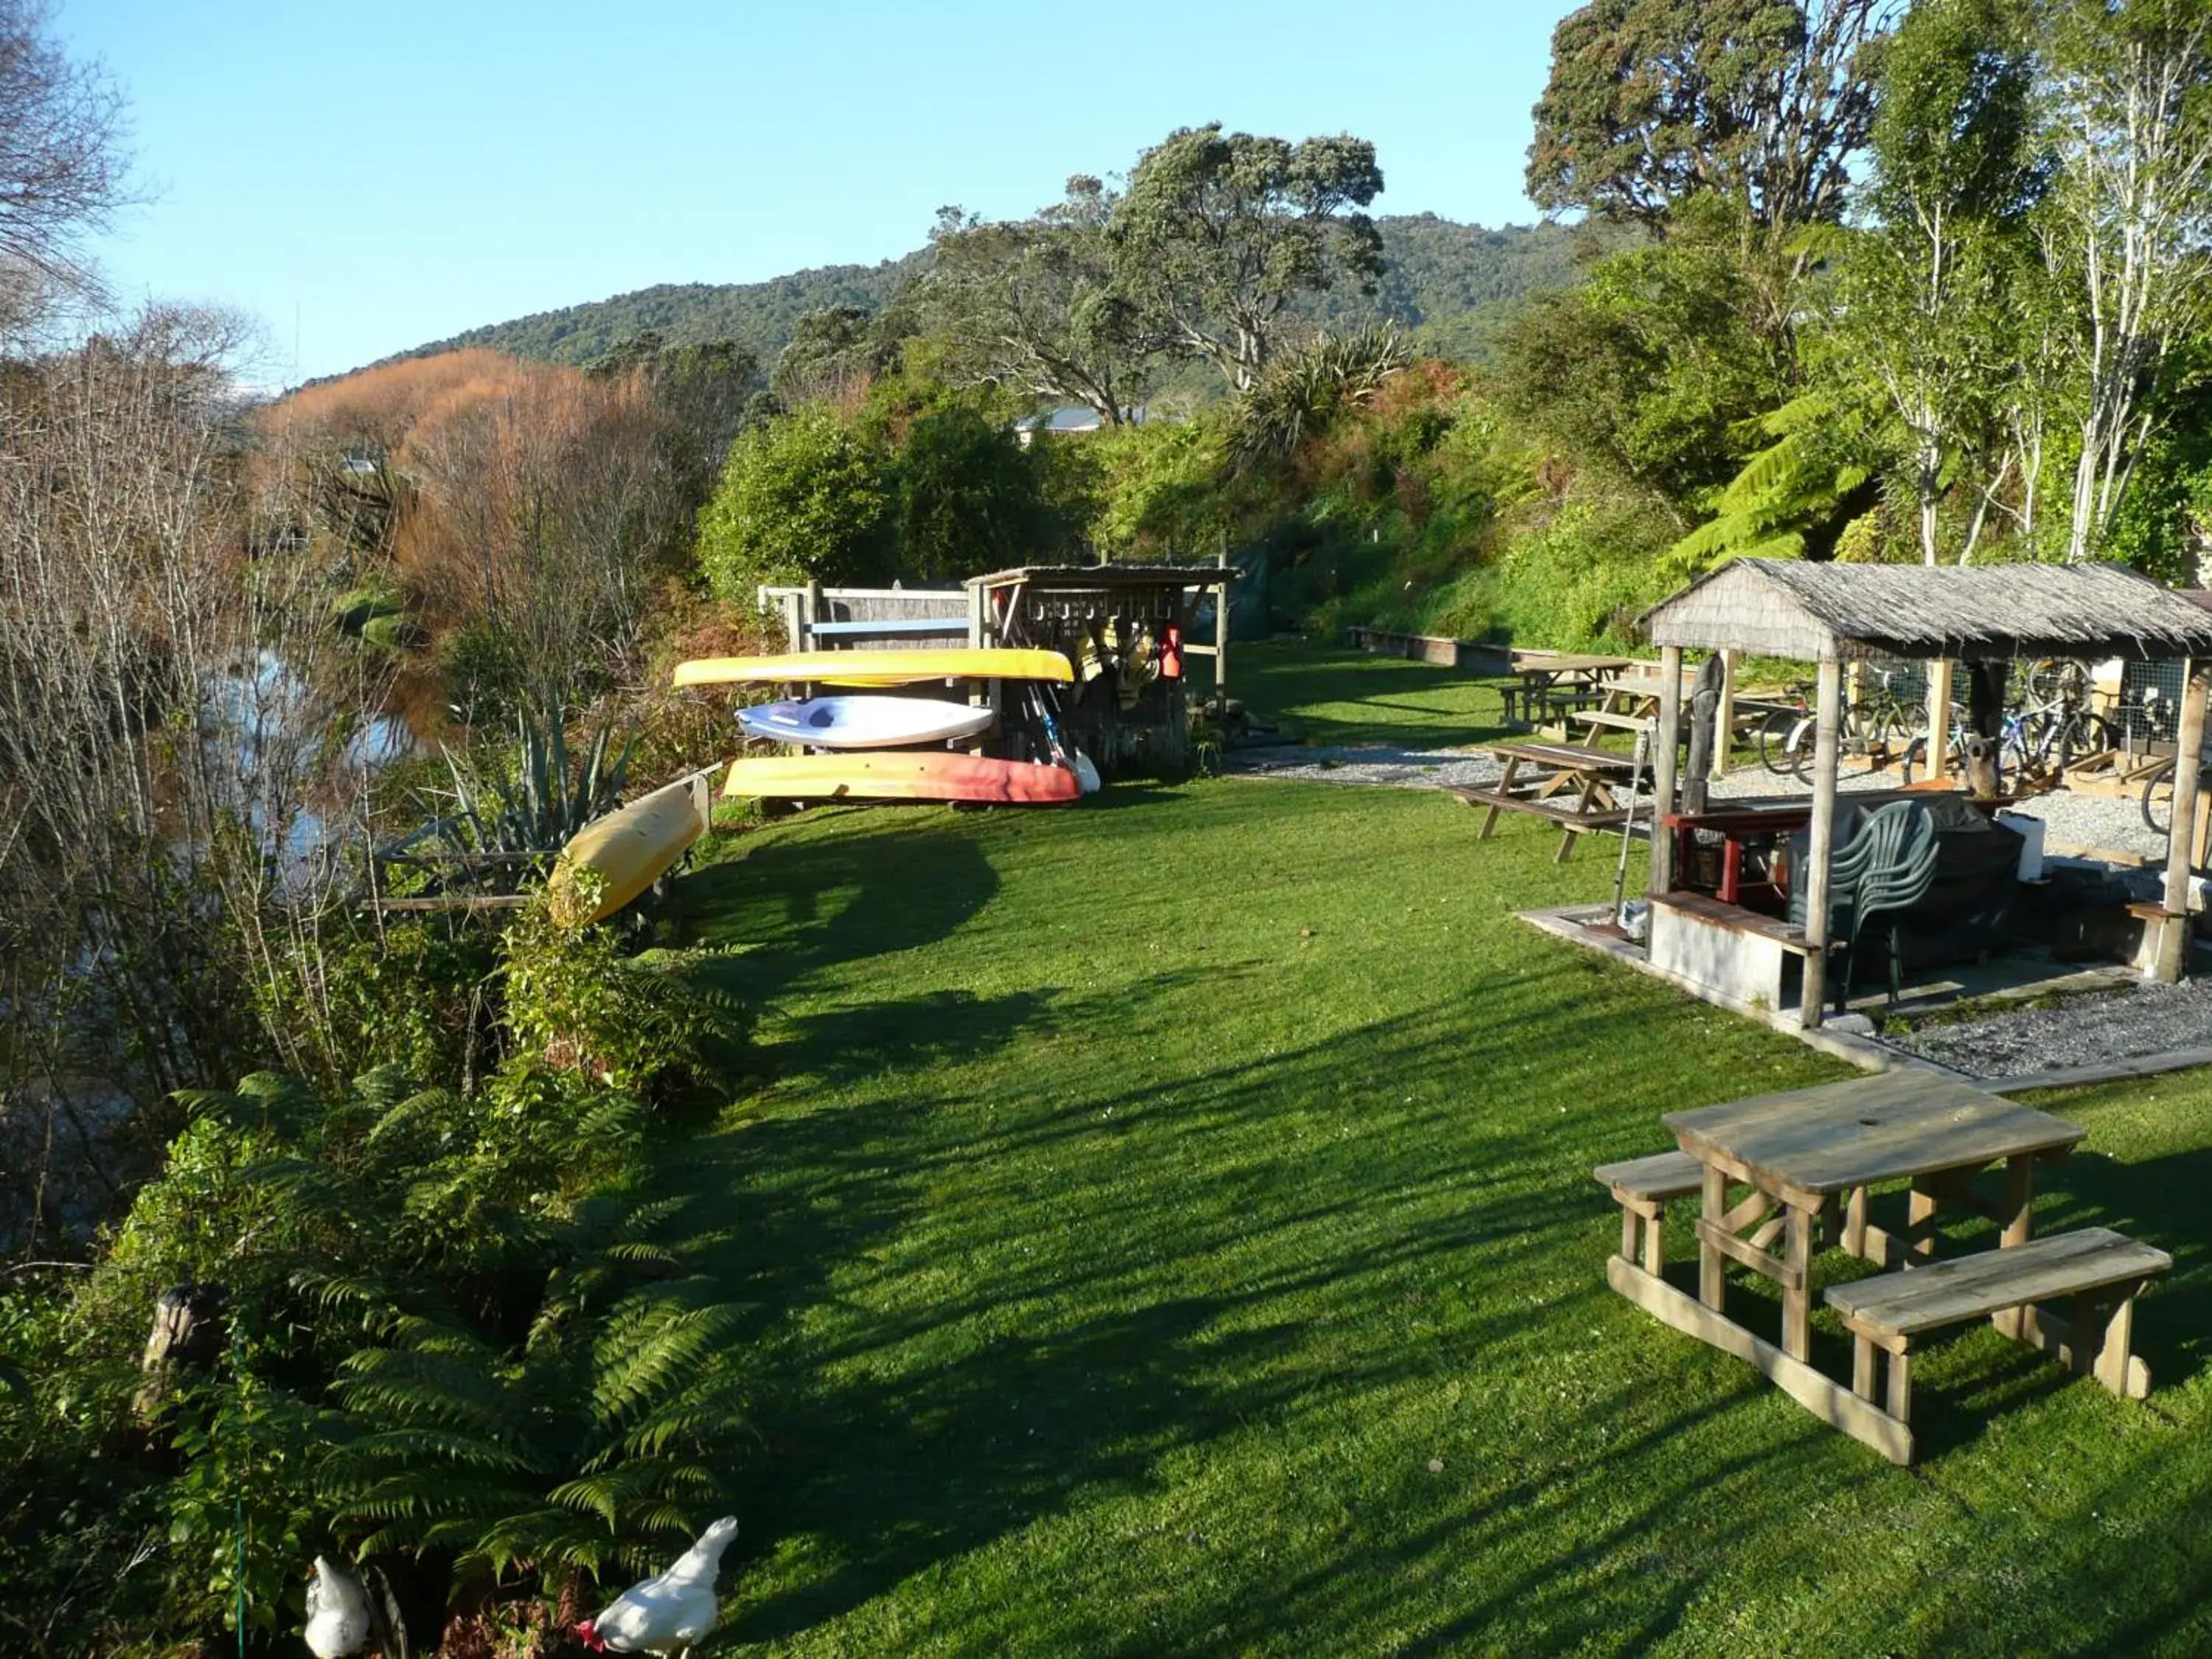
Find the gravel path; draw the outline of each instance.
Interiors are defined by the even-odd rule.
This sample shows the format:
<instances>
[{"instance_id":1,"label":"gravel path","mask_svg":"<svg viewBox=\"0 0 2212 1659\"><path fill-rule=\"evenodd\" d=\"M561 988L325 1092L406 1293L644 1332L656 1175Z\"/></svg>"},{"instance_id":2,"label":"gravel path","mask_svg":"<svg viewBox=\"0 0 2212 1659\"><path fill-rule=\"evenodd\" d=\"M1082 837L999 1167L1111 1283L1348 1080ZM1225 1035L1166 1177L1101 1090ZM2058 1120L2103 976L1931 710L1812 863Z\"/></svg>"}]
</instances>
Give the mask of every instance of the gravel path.
<instances>
[{"instance_id":1,"label":"gravel path","mask_svg":"<svg viewBox=\"0 0 2212 1659\"><path fill-rule=\"evenodd\" d=\"M1406 787L1487 787L1498 781L1503 768L1486 753L1469 749L1412 749L1387 745L1316 746L1282 744L1231 750L1223 765L1226 772L1302 781ZM2014 811L2046 822L2046 847L2130 854L2156 863L2165 859L2164 840L2144 825L2136 799L2059 792L2025 800ZM1803 792L1808 786L1754 765L1735 771L1711 787L1713 800ZM1838 778L1838 788L1845 793L1896 787L1896 772L1855 769Z\"/></svg>"},{"instance_id":2,"label":"gravel path","mask_svg":"<svg viewBox=\"0 0 2212 1659\"><path fill-rule=\"evenodd\" d=\"M1502 776L1502 765L1485 752L1460 749L1413 750L1386 745L1316 746L1287 744L1231 750L1222 763L1224 772L1300 781L1431 789L1449 787L1488 787Z\"/></svg>"},{"instance_id":3,"label":"gravel path","mask_svg":"<svg viewBox=\"0 0 2212 1659\"><path fill-rule=\"evenodd\" d=\"M2021 1007L1972 1019L1882 1035L1885 1044L1981 1079L2009 1078L2075 1066L2106 1064L2178 1049L2212 1047L2212 981L2197 981L2171 987L2145 984L2064 997L2052 1008Z\"/></svg>"},{"instance_id":4,"label":"gravel path","mask_svg":"<svg viewBox=\"0 0 2212 1659\"><path fill-rule=\"evenodd\" d=\"M2026 799L2010 811L2045 820L2046 845L2050 848L2089 849L2131 854L2155 862L2164 861L2166 839L2152 831L2142 821L2138 801L2133 797L2118 798L2062 791ZM1755 764L1733 772L1711 787L1711 799L1807 792L1809 784L1778 776ZM1899 780L1897 772L1850 769L1838 777L1838 791L1851 792L1897 787Z\"/></svg>"}]
</instances>

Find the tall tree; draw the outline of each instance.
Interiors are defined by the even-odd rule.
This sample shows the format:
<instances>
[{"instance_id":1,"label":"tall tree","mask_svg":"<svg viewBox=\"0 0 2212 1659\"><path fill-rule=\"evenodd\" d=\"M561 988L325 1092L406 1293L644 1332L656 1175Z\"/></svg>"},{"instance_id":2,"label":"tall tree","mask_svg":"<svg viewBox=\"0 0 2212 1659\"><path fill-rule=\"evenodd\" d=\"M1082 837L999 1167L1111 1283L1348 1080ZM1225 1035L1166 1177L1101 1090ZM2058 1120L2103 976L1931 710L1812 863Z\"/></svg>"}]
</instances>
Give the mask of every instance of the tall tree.
<instances>
[{"instance_id":1,"label":"tall tree","mask_svg":"<svg viewBox=\"0 0 2212 1659\"><path fill-rule=\"evenodd\" d=\"M2036 15L2044 50L2049 131L2062 167L2050 204L2049 253L2080 310L2075 347L2081 385L2077 454L2066 556L2084 559L2114 518L2136 459L2163 420L2180 348L2212 320L2212 9L2196 0L2136 0L2117 8L2099 0L2046 0Z\"/></svg>"},{"instance_id":2,"label":"tall tree","mask_svg":"<svg viewBox=\"0 0 2212 1659\"><path fill-rule=\"evenodd\" d=\"M2047 179L2031 144L2031 67L2027 46L1999 0L1923 0L1906 20L1886 53L1880 106L1871 129L1872 161L1863 197L1871 222L1847 245L1824 360L1828 377L1869 395L1901 429L1923 562L1939 562L1941 502L1960 484L1972 502L1958 556L1970 557L2014 459L2001 414L2008 365L2017 343L2008 292L2026 255L2021 230Z\"/></svg>"},{"instance_id":3,"label":"tall tree","mask_svg":"<svg viewBox=\"0 0 2212 1659\"><path fill-rule=\"evenodd\" d=\"M1223 131L1218 122L1178 131L1141 156L1109 221L1115 285L1163 349L1180 349L1211 362L1237 391L1248 390L1276 348L1292 300L1348 279L1370 294L1382 268L1379 233L1364 210L1383 188L1372 143L1347 135L1311 137L1296 144L1279 138Z\"/></svg>"},{"instance_id":4,"label":"tall tree","mask_svg":"<svg viewBox=\"0 0 2212 1659\"><path fill-rule=\"evenodd\" d=\"M88 276L77 252L81 234L101 228L125 193L121 95L99 68L70 61L46 36L50 9L44 0L0 0L0 301L25 278L80 286Z\"/></svg>"},{"instance_id":5,"label":"tall tree","mask_svg":"<svg viewBox=\"0 0 2212 1659\"><path fill-rule=\"evenodd\" d=\"M1116 288L1108 228L1118 196L1097 178L1079 175L1069 179L1064 199L1024 221L983 223L954 208L942 209L932 238L933 265L918 286L917 301L927 325L945 349L945 368L957 380L1005 386L1043 399L1087 406L1114 426L1144 394L1153 356L1131 302Z\"/></svg>"},{"instance_id":6,"label":"tall tree","mask_svg":"<svg viewBox=\"0 0 2212 1659\"><path fill-rule=\"evenodd\" d=\"M1735 202L1752 223L1770 228L1838 219L1844 210L1851 159L1865 144L1874 112L1874 52L1897 0L1595 0L1564 18L1553 33L1552 75L1534 112L1537 129L1526 167L1529 197L1547 211L1574 208L1663 232L1671 206L1692 194L1712 191Z\"/></svg>"},{"instance_id":7,"label":"tall tree","mask_svg":"<svg viewBox=\"0 0 2212 1659\"><path fill-rule=\"evenodd\" d=\"M749 348L727 337L672 347L659 331L647 329L622 337L586 371L595 379L614 380L635 374L645 382L654 399L697 449L701 465L708 478L718 473L731 441L743 425L752 398L766 386L758 359Z\"/></svg>"},{"instance_id":8,"label":"tall tree","mask_svg":"<svg viewBox=\"0 0 2212 1659\"><path fill-rule=\"evenodd\" d=\"M1718 198L1705 197L1681 204L1672 237L1607 256L1595 264L1581 287L1538 296L1500 337L1504 402L1537 424L1580 462L1654 489L1685 527L1707 493L1731 477L1741 456L1737 436L1746 423L1785 400L1794 372L1785 338L1753 323L1766 312L1745 268L1734 214Z\"/></svg>"},{"instance_id":9,"label":"tall tree","mask_svg":"<svg viewBox=\"0 0 2212 1659\"><path fill-rule=\"evenodd\" d=\"M896 302L875 313L851 302L839 302L804 313L796 319L790 340L778 358L769 387L784 409L794 410L811 402L855 406L875 380L899 362L903 340L912 333L915 321L911 307Z\"/></svg>"}]
</instances>

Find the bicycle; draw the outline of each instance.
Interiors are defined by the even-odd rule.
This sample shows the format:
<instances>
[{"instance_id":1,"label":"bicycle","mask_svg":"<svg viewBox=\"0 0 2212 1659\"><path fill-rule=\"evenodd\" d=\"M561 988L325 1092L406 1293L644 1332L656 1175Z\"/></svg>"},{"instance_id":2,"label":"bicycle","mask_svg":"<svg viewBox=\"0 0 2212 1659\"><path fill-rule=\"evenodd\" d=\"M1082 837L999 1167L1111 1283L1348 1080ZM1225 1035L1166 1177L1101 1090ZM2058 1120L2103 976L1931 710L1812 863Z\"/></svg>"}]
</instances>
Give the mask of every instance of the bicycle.
<instances>
[{"instance_id":1,"label":"bicycle","mask_svg":"<svg viewBox=\"0 0 2212 1659\"><path fill-rule=\"evenodd\" d=\"M1925 740L1913 736L1925 712L1898 690L1901 671L1880 667L1869 671L1876 685L1844 710L1838 736L1840 747L1869 758L1877 770L1901 760L1907 772L1925 751ZM1771 711L1758 728L1757 739L1761 763L1777 776L1802 779L1809 767L1814 748L1817 721L1810 705L1810 687L1799 684L1790 688L1790 706ZM1954 703L1951 710L1953 732L1962 729L1962 714Z\"/></svg>"},{"instance_id":2,"label":"bicycle","mask_svg":"<svg viewBox=\"0 0 2212 1659\"><path fill-rule=\"evenodd\" d=\"M2057 778L2077 759L2119 747L2119 738L2111 721L2091 707L2091 680L2084 664L2069 659L2044 659L2027 665L2021 679L2026 700L2008 713L2000 729L2000 761L2008 776L2038 781Z\"/></svg>"}]
</instances>

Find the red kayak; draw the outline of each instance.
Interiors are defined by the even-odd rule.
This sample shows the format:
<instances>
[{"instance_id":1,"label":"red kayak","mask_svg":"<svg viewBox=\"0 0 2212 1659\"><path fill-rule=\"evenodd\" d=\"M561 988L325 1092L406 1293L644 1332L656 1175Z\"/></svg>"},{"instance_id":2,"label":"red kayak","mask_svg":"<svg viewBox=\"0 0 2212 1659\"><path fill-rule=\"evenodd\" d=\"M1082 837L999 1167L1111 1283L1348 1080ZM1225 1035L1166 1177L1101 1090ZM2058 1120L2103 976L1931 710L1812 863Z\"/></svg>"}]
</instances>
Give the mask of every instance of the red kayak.
<instances>
[{"instance_id":1,"label":"red kayak","mask_svg":"<svg viewBox=\"0 0 2212 1659\"><path fill-rule=\"evenodd\" d=\"M738 759L731 762L723 794L728 798L918 801L1043 805L1077 800L1081 789L1074 773L1060 766L939 752L832 753Z\"/></svg>"}]
</instances>

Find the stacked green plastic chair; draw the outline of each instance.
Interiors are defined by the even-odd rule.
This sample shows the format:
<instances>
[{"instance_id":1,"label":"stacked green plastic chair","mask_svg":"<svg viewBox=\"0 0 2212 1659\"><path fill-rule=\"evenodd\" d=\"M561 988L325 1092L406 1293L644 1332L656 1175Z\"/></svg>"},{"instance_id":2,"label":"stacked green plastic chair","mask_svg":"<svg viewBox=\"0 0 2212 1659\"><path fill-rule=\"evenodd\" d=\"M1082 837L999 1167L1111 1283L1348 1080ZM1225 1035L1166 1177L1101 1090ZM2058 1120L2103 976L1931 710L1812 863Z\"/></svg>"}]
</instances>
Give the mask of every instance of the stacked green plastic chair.
<instances>
[{"instance_id":1,"label":"stacked green plastic chair","mask_svg":"<svg viewBox=\"0 0 2212 1659\"><path fill-rule=\"evenodd\" d=\"M1877 917L1887 920L1889 1000L1893 1006L1901 995L1901 921L1904 915L1925 896L1934 883L1939 842L1934 819L1920 803L1902 799L1887 804L1871 812L1854 836L1831 857L1829 940L1843 942L1844 950L1834 986L1837 1011L1847 1006L1860 939ZM1803 921L1802 884L1792 902L1793 919Z\"/></svg>"}]
</instances>

